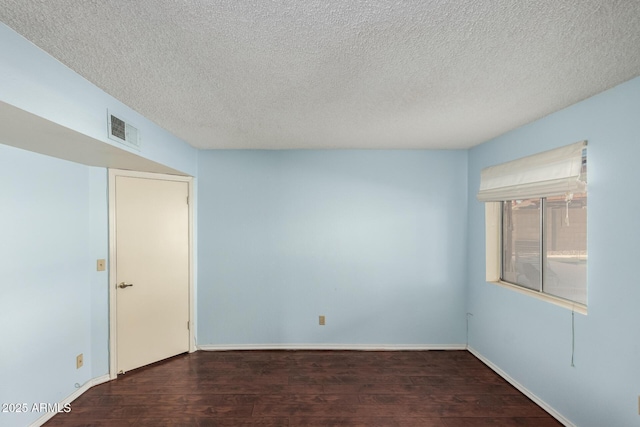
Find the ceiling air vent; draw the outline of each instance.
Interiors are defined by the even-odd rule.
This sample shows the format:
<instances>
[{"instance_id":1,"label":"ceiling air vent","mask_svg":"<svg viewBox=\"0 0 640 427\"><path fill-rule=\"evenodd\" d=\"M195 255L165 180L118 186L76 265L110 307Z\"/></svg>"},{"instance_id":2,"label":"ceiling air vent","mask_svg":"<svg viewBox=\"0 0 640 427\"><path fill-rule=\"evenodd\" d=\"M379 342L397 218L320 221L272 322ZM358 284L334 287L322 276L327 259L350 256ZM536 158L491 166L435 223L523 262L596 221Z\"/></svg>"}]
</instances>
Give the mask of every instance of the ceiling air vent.
<instances>
[{"instance_id":1,"label":"ceiling air vent","mask_svg":"<svg viewBox=\"0 0 640 427\"><path fill-rule=\"evenodd\" d=\"M140 150L140 143L141 143L138 129L121 118L108 111L108 137L113 140L128 146L137 150Z\"/></svg>"}]
</instances>

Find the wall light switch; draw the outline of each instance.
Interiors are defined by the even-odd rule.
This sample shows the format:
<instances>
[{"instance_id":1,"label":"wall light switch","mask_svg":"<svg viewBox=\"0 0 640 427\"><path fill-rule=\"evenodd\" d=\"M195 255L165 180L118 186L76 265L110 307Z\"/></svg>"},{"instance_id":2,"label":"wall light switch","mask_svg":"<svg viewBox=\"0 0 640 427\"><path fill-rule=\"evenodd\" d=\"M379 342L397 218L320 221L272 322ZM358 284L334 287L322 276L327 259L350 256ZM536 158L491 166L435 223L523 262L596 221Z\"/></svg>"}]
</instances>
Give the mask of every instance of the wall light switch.
<instances>
[{"instance_id":1,"label":"wall light switch","mask_svg":"<svg viewBox=\"0 0 640 427\"><path fill-rule=\"evenodd\" d=\"M97 262L97 271L105 271L106 265L106 260L104 259L98 259Z\"/></svg>"},{"instance_id":2,"label":"wall light switch","mask_svg":"<svg viewBox=\"0 0 640 427\"><path fill-rule=\"evenodd\" d=\"M320 315L319 318L319 325L325 325L325 317L324 315Z\"/></svg>"},{"instance_id":3,"label":"wall light switch","mask_svg":"<svg viewBox=\"0 0 640 427\"><path fill-rule=\"evenodd\" d=\"M82 367L83 365L83 354L79 354L76 358L76 368L78 369Z\"/></svg>"}]
</instances>

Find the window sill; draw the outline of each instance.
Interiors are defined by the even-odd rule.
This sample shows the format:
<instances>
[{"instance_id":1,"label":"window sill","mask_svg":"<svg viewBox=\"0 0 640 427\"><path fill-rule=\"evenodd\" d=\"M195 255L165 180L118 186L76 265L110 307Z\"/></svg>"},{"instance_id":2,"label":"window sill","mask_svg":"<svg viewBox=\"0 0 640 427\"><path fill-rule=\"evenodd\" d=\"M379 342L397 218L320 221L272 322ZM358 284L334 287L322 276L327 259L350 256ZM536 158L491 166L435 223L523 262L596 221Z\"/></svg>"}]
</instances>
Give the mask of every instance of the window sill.
<instances>
[{"instance_id":1,"label":"window sill","mask_svg":"<svg viewBox=\"0 0 640 427\"><path fill-rule=\"evenodd\" d=\"M490 281L487 283L490 283L507 288L538 299L570 310L587 316L587 306L582 304L563 299L555 296L538 292L503 281Z\"/></svg>"}]
</instances>

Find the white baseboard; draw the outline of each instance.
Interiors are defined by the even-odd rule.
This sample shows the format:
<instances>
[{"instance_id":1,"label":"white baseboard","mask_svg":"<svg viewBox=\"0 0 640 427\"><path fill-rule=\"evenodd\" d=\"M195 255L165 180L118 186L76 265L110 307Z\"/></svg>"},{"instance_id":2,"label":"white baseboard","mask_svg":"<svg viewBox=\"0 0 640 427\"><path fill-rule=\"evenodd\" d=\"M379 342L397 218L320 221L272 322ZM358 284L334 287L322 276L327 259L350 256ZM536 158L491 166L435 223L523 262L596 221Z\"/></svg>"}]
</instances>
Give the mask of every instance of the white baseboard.
<instances>
[{"instance_id":1,"label":"white baseboard","mask_svg":"<svg viewBox=\"0 0 640 427\"><path fill-rule=\"evenodd\" d=\"M471 347L466 349L477 358L503 378L521 392L565 426L568 427L576 427L571 421L566 418L524 386L511 377L505 372Z\"/></svg>"},{"instance_id":2,"label":"white baseboard","mask_svg":"<svg viewBox=\"0 0 640 427\"><path fill-rule=\"evenodd\" d=\"M68 404L72 402L84 393L94 386L101 384L110 380L110 376L108 374L87 381L87 382L66 398L59 403L59 408L61 408ZM30 427L40 427L58 413L56 412L47 412L31 424Z\"/></svg>"},{"instance_id":3,"label":"white baseboard","mask_svg":"<svg viewBox=\"0 0 640 427\"><path fill-rule=\"evenodd\" d=\"M467 345L461 344L428 344L423 345L407 344L368 344L364 345L348 344L227 344L223 345L197 345L198 350L209 351L257 350L343 350L366 351L413 351L436 350L465 350Z\"/></svg>"}]
</instances>

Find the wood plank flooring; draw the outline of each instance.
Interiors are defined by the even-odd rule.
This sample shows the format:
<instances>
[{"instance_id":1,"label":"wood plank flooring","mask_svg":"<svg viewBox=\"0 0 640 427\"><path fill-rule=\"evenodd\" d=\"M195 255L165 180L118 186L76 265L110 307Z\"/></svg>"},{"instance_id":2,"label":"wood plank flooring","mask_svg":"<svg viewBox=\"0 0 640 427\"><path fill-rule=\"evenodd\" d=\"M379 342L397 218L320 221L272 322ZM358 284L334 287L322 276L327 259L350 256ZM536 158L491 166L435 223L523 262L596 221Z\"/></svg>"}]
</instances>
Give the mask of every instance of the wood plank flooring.
<instances>
[{"instance_id":1,"label":"wood plank flooring","mask_svg":"<svg viewBox=\"0 0 640 427\"><path fill-rule=\"evenodd\" d=\"M248 351L200 352L182 355L121 375L118 379L92 388L71 404L72 412L57 414L45 426L301 426L305 427L328 426L393 426L456 427L479 426L504 427L508 426L555 427L561 424L487 367L467 351L360 352L356 351Z\"/></svg>"}]
</instances>

